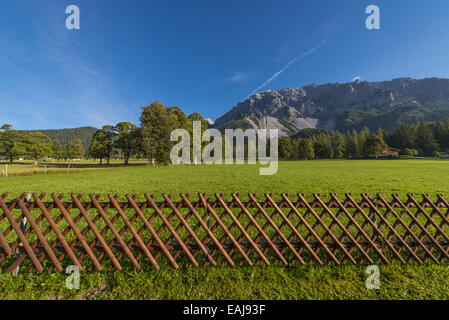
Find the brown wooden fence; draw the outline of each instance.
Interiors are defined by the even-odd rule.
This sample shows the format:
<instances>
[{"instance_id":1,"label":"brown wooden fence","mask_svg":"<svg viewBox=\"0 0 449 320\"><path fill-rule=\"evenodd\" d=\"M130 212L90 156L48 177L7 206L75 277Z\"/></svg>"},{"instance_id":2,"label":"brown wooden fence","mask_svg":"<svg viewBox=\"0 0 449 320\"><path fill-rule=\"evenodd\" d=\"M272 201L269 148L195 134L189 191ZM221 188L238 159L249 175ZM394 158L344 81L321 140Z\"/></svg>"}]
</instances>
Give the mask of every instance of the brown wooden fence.
<instances>
[{"instance_id":1,"label":"brown wooden fence","mask_svg":"<svg viewBox=\"0 0 449 320\"><path fill-rule=\"evenodd\" d=\"M103 199L100 195L71 195L70 201L61 194L50 196L33 194L30 200L25 193L19 198L7 200L8 194L3 194L0 198L0 267L3 272L13 272L20 265L28 271L63 271L68 265L75 265L82 269L93 270L135 268L139 270L169 266L174 268L224 265L233 266L316 264L389 264L395 261L399 263L446 263L449 259L449 205L443 195L415 197L409 194L405 200L394 194L389 199L379 194L374 197L364 194L357 198L349 194L339 198L335 193L325 197L315 194L310 197L300 194L293 196L282 194L277 197L267 194L260 198L255 193L242 197L238 194L209 196L201 193L195 199L183 194L176 198L164 194L159 200L153 195L119 197L110 195Z\"/></svg>"}]
</instances>

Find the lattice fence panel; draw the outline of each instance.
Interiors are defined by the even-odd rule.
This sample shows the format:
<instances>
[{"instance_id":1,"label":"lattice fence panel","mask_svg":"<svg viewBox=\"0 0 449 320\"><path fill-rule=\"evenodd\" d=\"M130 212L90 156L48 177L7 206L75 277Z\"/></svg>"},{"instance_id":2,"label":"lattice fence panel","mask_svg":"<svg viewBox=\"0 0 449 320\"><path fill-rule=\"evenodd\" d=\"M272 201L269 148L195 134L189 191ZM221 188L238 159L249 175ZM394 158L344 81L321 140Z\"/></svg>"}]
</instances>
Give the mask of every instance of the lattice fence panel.
<instances>
[{"instance_id":1,"label":"lattice fence panel","mask_svg":"<svg viewBox=\"0 0 449 320\"><path fill-rule=\"evenodd\" d=\"M71 264L85 270L142 269L169 267L177 269L185 267L227 266L330 264L417 263L446 263L449 259L449 205L443 195L416 197L410 194L404 200L394 193L389 199L379 194L373 197L364 193L355 198L351 193L339 198L335 193L325 198L317 193L308 198L303 194L274 196L266 193L262 198L253 193L243 197L238 194L225 195L221 194L210 195L200 194L194 199L187 193L175 198L165 194L157 199L155 195L131 196L107 195L106 199L99 195L72 195L68 198L53 193L49 199L45 194L28 196L24 194L18 198L7 201L8 193L0 196L0 267L2 272L14 272L19 267L30 272L62 271Z\"/></svg>"}]
</instances>

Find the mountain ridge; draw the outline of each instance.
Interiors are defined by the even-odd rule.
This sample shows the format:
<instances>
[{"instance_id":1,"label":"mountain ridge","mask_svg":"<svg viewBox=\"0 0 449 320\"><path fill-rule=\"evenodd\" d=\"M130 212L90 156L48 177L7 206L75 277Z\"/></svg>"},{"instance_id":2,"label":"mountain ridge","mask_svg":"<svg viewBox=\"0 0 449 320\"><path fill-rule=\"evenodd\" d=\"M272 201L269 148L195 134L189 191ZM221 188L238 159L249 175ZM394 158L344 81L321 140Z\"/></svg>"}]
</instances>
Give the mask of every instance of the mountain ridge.
<instances>
[{"instance_id":1,"label":"mountain ridge","mask_svg":"<svg viewBox=\"0 0 449 320\"><path fill-rule=\"evenodd\" d=\"M228 112L214 121L214 127L219 129L240 127L244 128L257 128L280 129L280 136L293 135L304 129L313 128L329 131L344 131L354 129L359 130L365 126L375 131L379 127L386 129L394 129L403 122L414 123L425 121L436 121L449 115L449 79L438 78L434 77L421 79L405 78L398 78L390 81L372 82L358 80L345 83L311 84L298 88L287 88L279 90L266 90L255 94L238 104Z\"/></svg>"}]
</instances>

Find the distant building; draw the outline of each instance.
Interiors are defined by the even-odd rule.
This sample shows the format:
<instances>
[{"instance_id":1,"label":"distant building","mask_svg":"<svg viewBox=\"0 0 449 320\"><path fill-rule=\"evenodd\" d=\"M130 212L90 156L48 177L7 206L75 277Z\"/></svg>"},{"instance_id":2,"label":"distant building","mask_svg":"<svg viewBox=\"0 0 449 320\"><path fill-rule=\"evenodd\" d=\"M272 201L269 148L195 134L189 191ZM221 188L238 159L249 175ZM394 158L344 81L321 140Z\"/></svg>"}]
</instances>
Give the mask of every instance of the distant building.
<instances>
[{"instance_id":1,"label":"distant building","mask_svg":"<svg viewBox=\"0 0 449 320\"><path fill-rule=\"evenodd\" d=\"M383 158L392 157L398 157L401 151L402 150L393 148L389 148L383 151L382 151L380 155L371 155L368 157L377 159L380 157L385 157Z\"/></svg>"},{"instance_id":2,"label":"distant building","mask_svg":"<svg viewBox=\"0 0 449 320\"><path fill-rule=\"evenodd\" d=\"M381 153L380 157L381 156L399 156L399 153L402 151L399 149L393 148L389 148L385 150Z\"/></svg>"}]
</instances>

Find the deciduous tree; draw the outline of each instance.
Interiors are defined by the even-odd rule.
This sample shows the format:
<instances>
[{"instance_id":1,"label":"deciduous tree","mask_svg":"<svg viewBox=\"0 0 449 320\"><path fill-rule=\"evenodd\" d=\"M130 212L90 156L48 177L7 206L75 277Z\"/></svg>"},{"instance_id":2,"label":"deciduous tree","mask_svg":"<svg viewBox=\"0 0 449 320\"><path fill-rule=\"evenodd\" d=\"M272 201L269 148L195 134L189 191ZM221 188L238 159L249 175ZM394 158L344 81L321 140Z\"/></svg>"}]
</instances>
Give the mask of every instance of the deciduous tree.
<instances>
[{"instance_id":1,"label":"deciduous tree","mask_svg":"<svg viewBox=\"0 0 449 320\"><path fill-rule=\"evenodd\" d=\"M0 155L8 159L11 164L13 163L14 159L21 155L24 155L25 152L23 148L23 144L19 143L24 139L24 134L16 130L13 130L11 125L6 124L1 127L0 132Z\"/></svg>"},{"instance_id":2,"label":"deciduous tree","mask_svg":"<svg viewBox=\"0 0 449 320\"><path fill-rule=\"evenodd\" d=\"M379 155L388 147L381 136L380 135L375 133L371 133L365 140L364 142L363 151L363 155L366 157L373 156L373 155L377 156Z\"/></svg>"},{"instance_id":3,"label":"deciduous tree","mask_svg":"<svg viewBox=\"0 0 449 320\"><path fill-rule=\"evenodd\" d=\"M60 143L56 140L52 139L51 142L52 156L53 158L58 160L63 158L64 154L64 152L63 148Z\"/></svg>"},{"instance_id":4,"label":"deciduous tree","mask_svg":"<svg viewBox=\"0 0 449 320\"><path fill-rule=\"evenodd\" d=\"M72 140L67 144L66 149L66 157L69 159L77 159L81 158L84 154L83 144L82 143L81 139L77 138Z\"/></svg>"},{"instance_id":5,"label":"deciduous tree","mask_svg":"<svg viewBox=\"0 0 449 320\"><path fill-rule=\"evenodd\" d=\"M21 150L23 145L23 150L25 154L36 161L43 157L47 157L52 155L51 140L48 136L40 132L32 132L24 137L23 142L19 142L20 148Z\"/></svg>"},{"instance_id":6,"label":"deciduous tree","mask_svg":"<svg viewBox=\"0 0 449 320\"><path fill-rule=\"evenodd\" d=\"M146 155L150 161L156 160L159 163L165 163L169 162L171 146L170 137L171 132L174 128L174 120L172 116L169 116L169 113L167 109L162 103L155 101L150 105L141 109L144 109L140 118L141 124L141 137L142 147Z\"/></svg>"},{"instance_id":7,"label":"deciduous tree","mask_svg":"<svg viewBox=\"0 0 449 320\"><path fill-rule=\"evenodd\" d=\"M105 126L94 134L92 139L91 144L88 150L87 155L89 157L100 160L100 166L102 163L103 159L107 159L107 163L109 166L110 158L112 155L114 139L115 135L114 131L113 126L109 125Z\"/></svg>"},{"instance_id":8,"label":"deciduous tree","mask_svg":"<svg viewBox=\"0 0 449 320\"><path fill-rule=\"evenodd\" d=\"M140 145L140 138L137 126L129 122L119 122L114 128L117 134L117 138L114 142L114 147L121 150L124 160L125 165L128 165L130 157L137 153Z\"/></svg>"}]
</instances>

